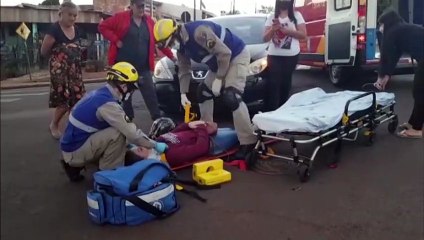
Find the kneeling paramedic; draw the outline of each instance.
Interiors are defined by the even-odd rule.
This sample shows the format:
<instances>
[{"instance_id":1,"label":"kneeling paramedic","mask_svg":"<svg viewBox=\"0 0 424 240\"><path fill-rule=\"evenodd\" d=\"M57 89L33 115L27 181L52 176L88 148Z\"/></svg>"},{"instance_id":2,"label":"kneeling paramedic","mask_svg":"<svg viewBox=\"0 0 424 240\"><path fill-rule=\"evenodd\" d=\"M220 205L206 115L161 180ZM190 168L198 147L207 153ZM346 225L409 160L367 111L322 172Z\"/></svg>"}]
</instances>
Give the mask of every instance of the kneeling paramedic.
<instances>
[{"instance_id":1,"label":"kneeling paramedic","mask_svg":"<svg viewBox=\"0 0 424 240\"><path fill-rule=\"evenodd\" d=\"M63 156L62 164L68 177L72 181L80 181L84 177L79 173L88 163L98 163L99 170L106 170L113 169L125 165L125 157L127 141L132 144L150 149L154 148L158 152L162 153L168 148L166 144L156 142L150 139L134 124L129 121L120 103L129 98L137 87L138 74L135 68L130 64L126 62L117 62L107 73L107 84L104 86L87 94L74 108L70 114L69 118L69 122L60 143Z\"/></svg>"},{"instance_id":2,"label":"kneeling paramedic","mask_svg":"<svg viewBox=\"0 0 424 240\"><path fill-rule=\"evenodd\" d=\"M234 158L244 159L247 153L252 149L256 139L253 133L253 129L247 107L242 98L246 82L246 78L250 61L250 54L242 40L225 28L219 25L209 21L196 21L177 26L176 22L170 19L162 19L155 24L154 33L159 48L169 47L175 45L179 45L177 53L178 60L181 101L181 105L191 104L186 95L189 90L191 75L190 71L191 67L190 59L199 63L203 63L207 64L210 70L204 82L200 84L197 90L197 97L200 109L201 119L207 122L213 122L214 98L221 96L226 104L233 113L233 119L236 132L241 146Z\"/></svg>"}]
</instances>

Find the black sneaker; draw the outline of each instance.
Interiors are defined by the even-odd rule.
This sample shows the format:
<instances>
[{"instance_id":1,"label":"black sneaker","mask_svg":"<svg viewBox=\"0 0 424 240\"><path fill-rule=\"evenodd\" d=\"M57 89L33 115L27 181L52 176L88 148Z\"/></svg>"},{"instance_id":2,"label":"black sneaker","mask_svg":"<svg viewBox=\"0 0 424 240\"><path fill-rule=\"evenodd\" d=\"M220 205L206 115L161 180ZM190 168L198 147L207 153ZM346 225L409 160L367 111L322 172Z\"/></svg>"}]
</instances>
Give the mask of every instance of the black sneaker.
<instances>
[{"instance_id":1,"label":"black sneaker","mask_svg":"<svg viewBox=\"0 0 424 240\"><path fill-rule=\"evenodd\" d=\"M62 159L60 161L63 169L70 180L72 182L79 182L83 180L84 180L84 176L80 174L80 173L83 168L81 167L73 167L71 166Z\"/></svg>"}]
</instances>

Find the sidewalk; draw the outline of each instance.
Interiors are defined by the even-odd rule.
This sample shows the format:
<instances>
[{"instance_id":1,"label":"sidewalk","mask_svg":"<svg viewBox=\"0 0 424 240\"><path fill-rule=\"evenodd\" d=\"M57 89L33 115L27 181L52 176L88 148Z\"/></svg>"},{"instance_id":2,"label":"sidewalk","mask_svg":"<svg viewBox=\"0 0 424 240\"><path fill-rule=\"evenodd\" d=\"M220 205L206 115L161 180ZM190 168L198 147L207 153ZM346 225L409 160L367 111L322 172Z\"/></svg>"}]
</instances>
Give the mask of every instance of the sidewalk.
<instances>
[{"instance_id":1,"label":"sidewalk","mask_svg":"<svg viewBox=\"0 0 424 240\"><path fill-rule=\"evenodd\" d=\"M15 78L11 78L4 80L0 81L0 90L9 89L25 88L38 87L44 87L50 85L50 78L48 70L43 70L32 74L32 81L30 80L29 75L25 75L20 77ZM106 73L105 71L99 72L83 72L83 79L85 83L102 82L105 80Z\"/></svg>"}]
</instances>

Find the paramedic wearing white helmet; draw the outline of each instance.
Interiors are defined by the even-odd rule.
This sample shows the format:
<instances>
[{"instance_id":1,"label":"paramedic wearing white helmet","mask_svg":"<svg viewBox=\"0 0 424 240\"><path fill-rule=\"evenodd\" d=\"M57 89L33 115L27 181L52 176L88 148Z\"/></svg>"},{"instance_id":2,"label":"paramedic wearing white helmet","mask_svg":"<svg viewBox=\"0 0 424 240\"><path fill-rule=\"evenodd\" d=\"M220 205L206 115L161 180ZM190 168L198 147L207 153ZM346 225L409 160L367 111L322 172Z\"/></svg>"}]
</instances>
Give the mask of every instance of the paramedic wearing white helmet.
<instances>
[{"instance_id":1,"label":"paramedic wearing white helmet","mask_svg":"<svg viewBox=\"0 0 424 240\"><path fill-rule=\"evenodd\" d=\"M265 26L264 41L269 42L270 40L268 55L269 76L266 80L266 86L267 96L265 99L265 106L267 111L271 111L275 110L284 104L288 100L292 83L292 75L297 65L300 51L300 40L306 39L306 27L304 19L300 12L294 10L294 0L277 0L276 7L276 14L271 14L267 19Z\"/></svg>"},{"instance_id":2,"label":"paramedic wearing white helmet","mask_svg":"<svg viewBox=\"0 0 424 240\"><path fill-rule=\"evenodd\" d=\"M117 62L107 73L108 84L84 96L73 109L69 117L69 122L60 143L63 156L61 163L66 173L70 180L75 182L84 179L80 172L88 163L98 162L99 170L106 170L113 169L125 165L126 141L132 144L150 149L154 148L158 153L162 153L168 148L166 144L156 142L150 139L134 124L130 123L120 103L128 99L137 87L138 74L135 68L130 64L126 62Z\"/></svg>"},{"instance_id":3,"label":"paramedic wearing white helmet","mask_svg":"<svg viewBox=\"0 0 424 240\"><path fill-rule=\"evenodd\" d=\"M197 98L200 104L201 119L207 122L213 122L214 98L221 97L225 103L233 113L234 126L241 145L239 151L235 154L234 158L244 159L247 154L254 146L256 139L246 104L243 102L242 95L244 91L250 58L250 54L242 40L227 29L217 24L210 21L196 21L180 25L174 21L169 19L162 19L155 24L154 32L159 48L171 46L179 43L177 54L178 59L181 100L181 105L191 104L186 95L189 91L191 62L190 60L207 64L210 70L204 82L200 84L197 90Z\"/></svg>"}]
</instances>

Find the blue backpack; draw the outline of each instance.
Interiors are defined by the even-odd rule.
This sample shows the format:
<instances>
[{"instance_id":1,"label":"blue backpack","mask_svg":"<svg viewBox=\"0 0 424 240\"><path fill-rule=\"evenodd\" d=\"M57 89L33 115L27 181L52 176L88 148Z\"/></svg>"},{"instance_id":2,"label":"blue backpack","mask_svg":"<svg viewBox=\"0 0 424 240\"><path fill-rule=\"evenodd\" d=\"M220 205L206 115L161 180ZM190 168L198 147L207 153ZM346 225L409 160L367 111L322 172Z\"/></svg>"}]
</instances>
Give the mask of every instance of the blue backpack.
<instances>
[{"instance_id":1,"label":"blue backpack","mask_svg":"<svg viewBox=\"0 0 424 240\"><path fill-rule=\"evenodd\" d=\"M99 171L94 174L94 190L87 192L87 199L89 215L92 221L98 224L103 224L108 223L121 225L125 224L130 225L138 225L156 219L162 219L177 211L179 208L176 197L174 179L176 179L174 172L166 164L156 160L143 160L132 165L114 170Z\"/></svg>"}]
</instances>

